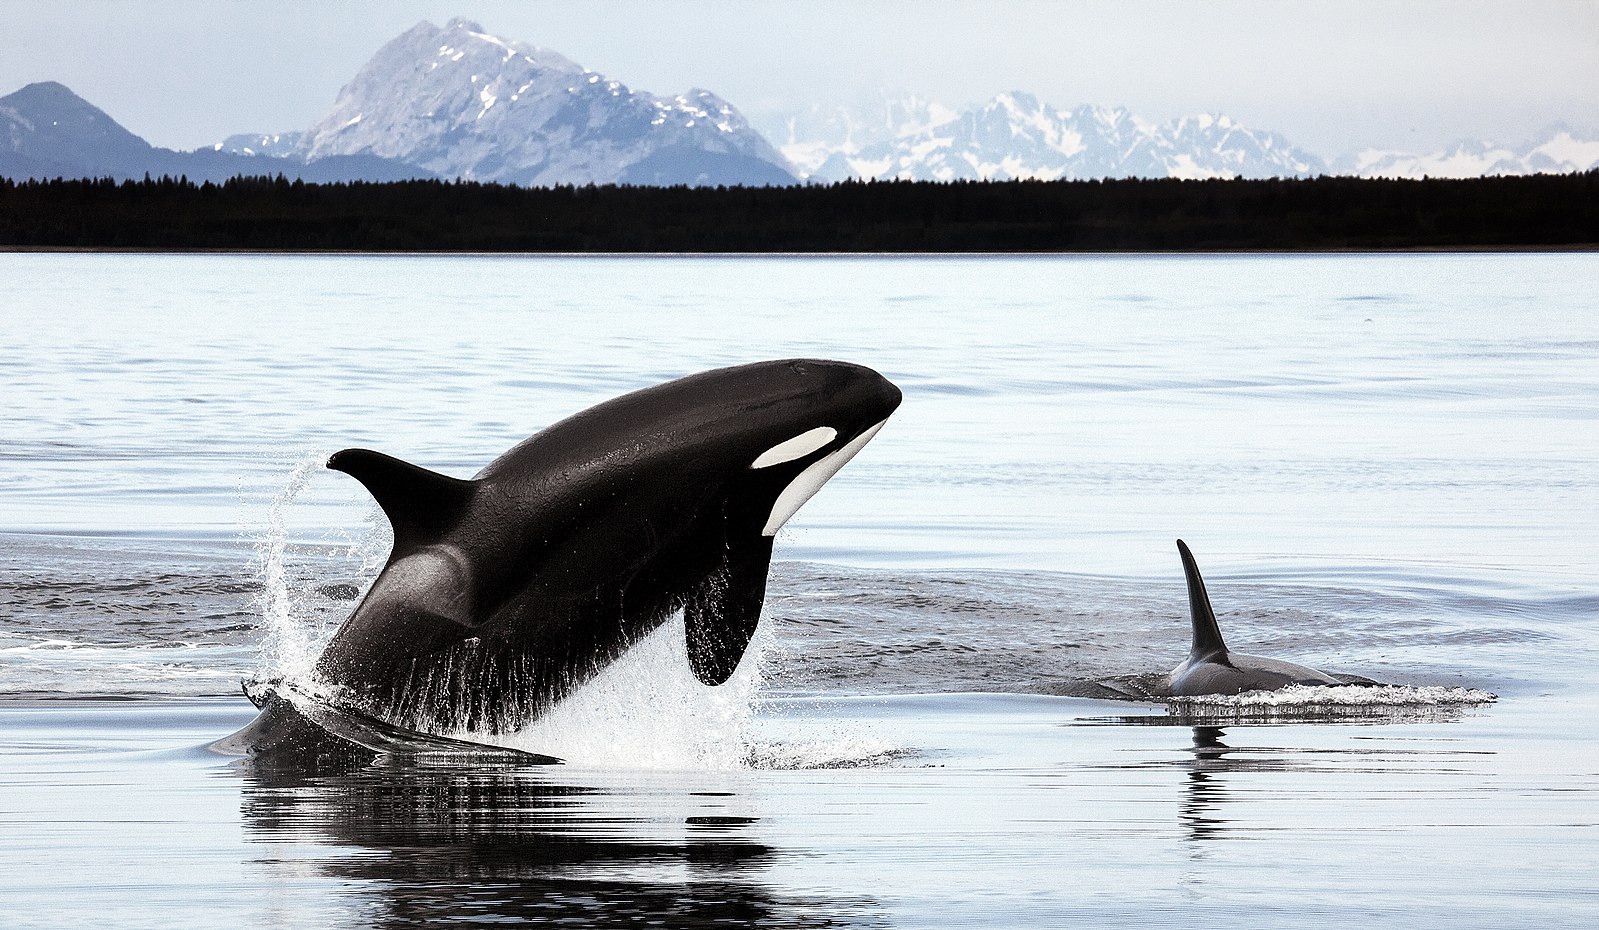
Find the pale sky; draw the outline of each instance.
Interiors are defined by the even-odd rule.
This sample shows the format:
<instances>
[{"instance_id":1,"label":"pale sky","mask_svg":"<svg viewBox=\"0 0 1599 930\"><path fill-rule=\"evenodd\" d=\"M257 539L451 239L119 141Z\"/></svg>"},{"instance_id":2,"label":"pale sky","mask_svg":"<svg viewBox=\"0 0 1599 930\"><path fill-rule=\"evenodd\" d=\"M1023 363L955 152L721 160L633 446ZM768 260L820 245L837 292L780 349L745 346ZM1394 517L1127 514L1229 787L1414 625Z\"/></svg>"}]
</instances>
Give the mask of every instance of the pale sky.
<instances>
[{"instance_id":1,"label":"pale sky","mask_svg":"<svg viewBox=\"0 0 1599 930\"><path fill-rule=\"evenodd\" d=\"M423 19L442 24L456 15L475 20L491 33L543 46L636 89L668 94L704 86L753 117L868 96L880 87L965 106L1009 90L1025 90L1056 106L1123 105L1148 120L1219 111L1252 128L1274 130L1325 158L1368 146L1421 150L1476 136L1516 145L1556 120L1599 129L1599 0L1419 0L1154 2L815 0L776 3L759 0L423 0L280 2L269 0L0 0L0 96L35 81L58 80L155 145L191 149L236 133L304 129L326 114L340 88L382 44Z\"/></svg>"}]
</instances>

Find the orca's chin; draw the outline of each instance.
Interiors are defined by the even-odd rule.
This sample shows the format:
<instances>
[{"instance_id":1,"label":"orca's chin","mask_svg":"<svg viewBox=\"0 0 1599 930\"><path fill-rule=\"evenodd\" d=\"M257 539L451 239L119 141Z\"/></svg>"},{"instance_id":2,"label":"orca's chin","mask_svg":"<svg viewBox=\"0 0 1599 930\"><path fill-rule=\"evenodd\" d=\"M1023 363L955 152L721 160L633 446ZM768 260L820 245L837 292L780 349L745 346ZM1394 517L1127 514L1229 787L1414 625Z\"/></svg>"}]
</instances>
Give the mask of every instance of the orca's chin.
<instances>
[{"instance_id":1,"label":"orca's chin","mask_svg":"<svg viewBox=\"0 0 1599 930\"><path fill-rule=\"evenodd\" d=\"M779 529L880 431L887 421L886 418L861 433L848 443L805 468L776 498L770 515L762 531L763 536L774 537Z\"/></svg>"}]
</instances>

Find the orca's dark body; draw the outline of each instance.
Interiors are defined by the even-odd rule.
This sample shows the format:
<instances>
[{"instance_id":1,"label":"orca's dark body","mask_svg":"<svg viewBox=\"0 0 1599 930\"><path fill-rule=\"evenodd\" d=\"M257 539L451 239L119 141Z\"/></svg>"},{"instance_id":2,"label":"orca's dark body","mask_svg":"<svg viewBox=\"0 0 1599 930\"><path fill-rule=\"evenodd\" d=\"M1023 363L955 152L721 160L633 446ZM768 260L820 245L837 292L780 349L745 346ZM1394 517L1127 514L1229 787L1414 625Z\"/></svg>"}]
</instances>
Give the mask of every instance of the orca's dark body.
<instances>
[{"instance_id":1,"label":"orca's dark body","mask_svg":"<svg viewBox=\"0 0 1599 930\"><path fill-rule=\"evenodd\" d=\"M734 672L755 629L762 608L774 534L784 521L873 436L902 399L899 389L871 369L834 361L786 359L705 372L618 397L554 424L499 456L470 481L446 477L372 451L346 449L327 462L363 482L394 525L394 551L367 595L327 645L316 666L317 683L339 704L395 726L434 731L507 731L535 717L680 609L684 612L689 662L700 681L719 685Z\"/></svg>"},{"instance_id":2,"label":"orca's dark body","mask_svg":"<svg viewBox=\"0 0 1599 930\"><path fill-rule=\"evenodd\" d=\"M1352 678L1346 681L1307 667L1284 661L1232 652L1225 645L1196 562L1185 542L1176 540L1184 567L1191 610L1193 636L1190 655L1168 676L1169 694L1174 697L1191 697L1207 695L1235 695L1248 691L1272 691L1295 684L1328 685L1351 683L1369 684L1365 679Z\"/></svg>"}]
</instances>

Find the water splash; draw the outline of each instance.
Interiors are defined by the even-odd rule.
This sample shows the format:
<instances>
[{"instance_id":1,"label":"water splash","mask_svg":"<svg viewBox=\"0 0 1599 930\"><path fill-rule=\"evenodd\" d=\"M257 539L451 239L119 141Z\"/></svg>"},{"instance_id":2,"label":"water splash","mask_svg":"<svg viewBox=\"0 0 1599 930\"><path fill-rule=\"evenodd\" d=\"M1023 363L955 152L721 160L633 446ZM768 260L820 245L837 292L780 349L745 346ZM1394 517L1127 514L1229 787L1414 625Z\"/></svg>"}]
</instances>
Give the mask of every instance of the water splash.
<instances>
[{"instance_id":1,"label":"water splash","mask_svg":"<svg viewBox=\"0 0 1599 930\"><path fill-rule=\"evenodd\" d=\"M360 597L359 585L325 583L330 562L359 562L358 577L370 579L382 562L380 528L369 518L367 531L354 539L339 535L340 544L333 548L297 552L291 541L289 514L294 503L322 470L328 454L322 451L305 454L296 463L270 505L266 529L253 542L259 588L255 598L263 632L257 677L309 681L321 648L348 610L348 602ZM301 564L292 556L320 555Z\"/></svg>"},{"instance_id":2,"label":"water splash","mask_svg":"<svg viewBox=\"0 0 1599 930\"><path fill-rule=\"evenodd\" d=\"M1450 719L1464 710L1495 702L1498 696L1481 690L1455 687L1427 686L1293 685L1276 691L1252 691L1237 695L1209 695L1168 699L1168 711L1171 716L1186 719L1258 720L1421 719Z\"/></svg>"},{"instance_id":3,"label":"water splash","mask_svg":"<svg viewBox=\"0 0 1599 930\"><path fill-rule=\"evenodd\" d=\"M900 764L913 755L913 751L887 739L862 733L835 733L825 738L796 741L756 741L748 747L745 763L749 768L772 770L820 770L887 767Z\"/></svg>"},{"instance_id":4,"label":"water splash","mask_svg":"<svg viewBox=\"0 0 1599 930\"><path fill-rule=\"evenodd\" d=\"M780 643L769 618L760 624L735 674L721 686L707 686L695 679L688 661L683 618L680 614L641 639L634 647L532 722L511 734L496 735L455 732L450 736L561 758L570 763L604 768L698 771L833 769L893 765L909 754L899 744L830 720L826 730L796 737L794 720L781 721L781 704L765 697L761 688L788 652ZM774 724L785 736L775 740L767 731Z\"/></svg>"},{"instance_id":5,"label":"water splash","mask_svg":"<svg viewBox=\"0 0 1599 930\"><path fill-rule=\"evenodd\" d=\"M311 639L305 626L297 620L297 609L303 594L290 584L287 565L288 533L287 511L295 499L307 485L314 471L326 459L307 455L296 464L287 481L275 496L270 507L266 531L255 543L257 574L261 587L256 599L260 611L265 634L262 646L264 667L273 674L291 676L309 669L314 660Z\"/></svg>"},{"instance_id":6,"label":"water splash","mask_svg":"<svg viewBox=\"0 0 1599 930\"><path fill-rule=\"evenodd\" d=\"M769 633L759 630L737 672L721 686L705 686L693 676L688 660L681 614L641 639L634 647L528 725L510 734L452 733L453 737L558 757L573 763L609 768L680 770L730 770L744 767L759 701L757 696Z\"/></svg>"}]
</instances>

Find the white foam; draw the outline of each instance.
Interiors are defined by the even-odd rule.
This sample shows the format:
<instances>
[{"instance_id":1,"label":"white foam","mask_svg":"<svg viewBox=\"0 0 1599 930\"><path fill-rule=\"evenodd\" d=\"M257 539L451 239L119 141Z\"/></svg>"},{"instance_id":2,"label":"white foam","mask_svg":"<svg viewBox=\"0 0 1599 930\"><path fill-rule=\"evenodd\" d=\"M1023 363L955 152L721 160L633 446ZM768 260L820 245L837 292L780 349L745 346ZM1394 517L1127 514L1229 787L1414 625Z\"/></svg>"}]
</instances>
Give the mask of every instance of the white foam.
<instances>
[{"instance_id":1,"label":"white foam","mask_svg":"<svg viewBox=\"0 0 1599 930\"><path fill-rule=\"evenodd\" d=\"M889 740L863 734L841 734L820 740L758 742L750 744L745 759L746 766L754 769L793 770L883 767L896 763L908 754L908 750Z\"/></svg>"},{"instance_id":2,"label":"white foam","mask_svg":"<svg viewBox=\"0 0 1599 930\"><path fill-rule=\"evenodd\" d=\"M761 625L736 673L722 686L706 686L693 677L687 658L683 622L680 615L653 632L538 719L512 734L448 733L449 737L554 756L571 764L610 769L700 771L849 768L888 765L906 753L898 744L853 727L840 732L837 721L827 721L823 732L798 736L795 721L763 720L762 671L778 656L768 625ZM768 739L761 733L769 725L779 726L786 739Z\"/></svg>"},{"instance_id":3,"label":"white foam","mask_svg":"<svg viewBox=\"0 0 1599 930\"><path fill-rule=\"evenodd\" d=\"M1471 707L1494 702L1498 696L1481 690L1435 686L1411 687L1407 686L1311 685L1293 685L1277 691L1253 691L1235 695L1209 695L1168 699L1168 705L1173 713L1212 715L1267 715L1300 716L1362 714Z\"/></svg>"},{"instance_id":4,"label":"white foam","mask_svg":"<svg viewBox=\"0 0 1599 930\"><path fill-rule=\"evenodd\" d=\"M721 686L705 686L692 675L687 655L681 616L661 626L543 715L516 733L495 735L460 732L449 736L559 757L568 762L606 768L691 770L729 770L743 767L755 705L764 636L759 632L735 674Z\"/></svg>"}]
</instances>

